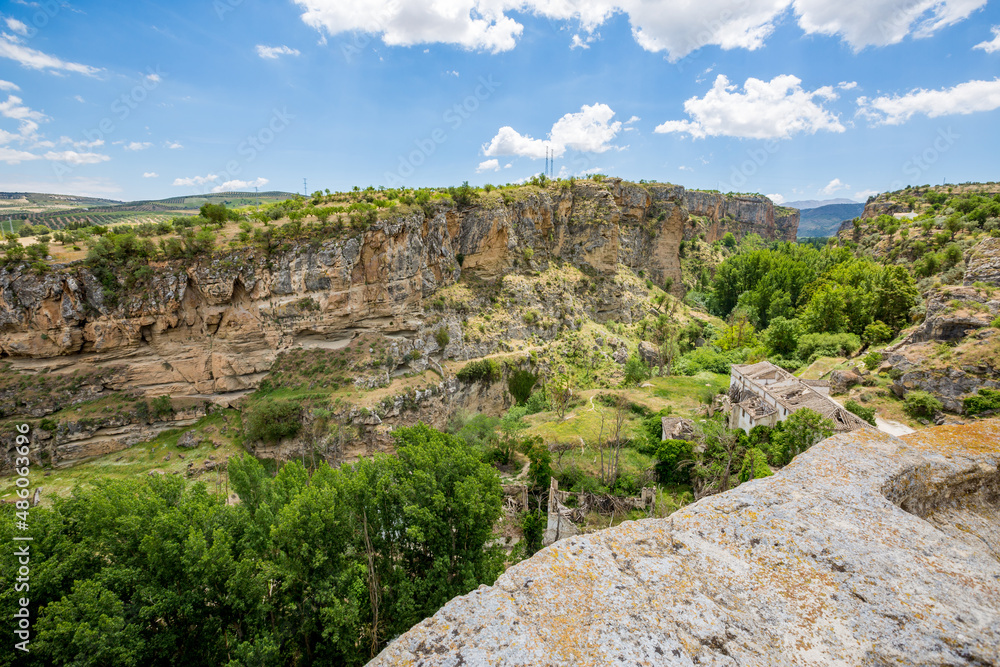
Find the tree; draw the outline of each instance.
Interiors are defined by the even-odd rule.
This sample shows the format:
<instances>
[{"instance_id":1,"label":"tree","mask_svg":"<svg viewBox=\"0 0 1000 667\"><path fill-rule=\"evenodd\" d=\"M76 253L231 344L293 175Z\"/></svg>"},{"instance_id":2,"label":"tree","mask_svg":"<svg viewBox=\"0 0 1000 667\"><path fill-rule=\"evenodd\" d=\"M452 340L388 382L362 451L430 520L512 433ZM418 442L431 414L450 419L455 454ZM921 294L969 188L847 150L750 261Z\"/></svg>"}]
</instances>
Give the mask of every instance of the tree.
<instances>
[{"instance_id":1,"label":"tree","mask_svg":"<svg viewBox=\"0 0 1000 667\"><path fill-rule=\"evenodd\" d=\"M655 321L653 333L653 337L659 349L660 375L671 376L674 361L679 352L678 340L679 336L678 328L671 317L665 314L660 314Z\"/></svg>"},{"instance_id":2,"label":"tree","mask_svg":"<svg viewBox=\"0 0 1000 667\"><path fill-rule=\"evenodd\" d=\"M549 381L548 385L550 396L550 401L555 409L561 422L565 417L566 411L573 393L573 378L569 375L564 373L558 375Z\"/></svg>"},{"instance_id":3,"label":"tree","mask_svg":"<svg viewBox=\"0 0 1000 667\"><path fill-rule=\"evenodd\" d=\"M876 426L876 410L873 408L868 408L853 400L847 400L844 405L845 409L864 420L873 426Z\"/></svg>"},{"instance_id":4,"label":"tree","mask_svg":"<svg viewBox=\"0 0 1000 667\"><path fill-rule=\"evenodd\" d=\"M508 379L508 389L511 395L514 399L517 405L524 405L530 396L532 390L538 379L536 375L526 370L517 369L513 371Z\"/></svg>"},{"instance_id":5,"label":"tree","mask_svg":"<svg viewBox=\"0 0 1000 667\"><path fill-rule=\"evenodd\" d=\"M846 304L843 290L835 284L825 284L814 293L802 315L801 320L806 331L817 333L839 333L845 331L849 322L846 310Z\"/></svg>"},{"instance_id":6,"label":"tree","mask_svg":"<svg viewBox=\"0 0 1000 667\"><path fill-rule=\"evenodd\" d=\"M756 447L751 447L746 452L739 473L739 479L741 483L754 479L758 479L773 475L773 473L767 463L767 458L764 452L760 449Z\"/></svg>"},{"instance_id":7,"label":"tree","mask_svg":"<svg viewBox=\"0 0 1000 667\"><path fill-rule=\"evenodd\" d=\"M795 319L787 319L781 315L771 320L769 327L763 333L763 341L773 353L781 355L790 355L794 353L797 347L801 329L799 321Z\"/></svg>"},{"instance_id":8,"label":"tree","mask_svg":"<svg viewBox=\"0 0 1000 667\"><path fill-rule=\"evenodd\" d=\"M797 455L805 451L814 444L832 435L834 431L834 423L820 414L808 408L803 408L793 413L786 419L779 423L779 427L771 440L770 457L773 464L781 466L787 464Z\"/></svg>"}]
</instances>

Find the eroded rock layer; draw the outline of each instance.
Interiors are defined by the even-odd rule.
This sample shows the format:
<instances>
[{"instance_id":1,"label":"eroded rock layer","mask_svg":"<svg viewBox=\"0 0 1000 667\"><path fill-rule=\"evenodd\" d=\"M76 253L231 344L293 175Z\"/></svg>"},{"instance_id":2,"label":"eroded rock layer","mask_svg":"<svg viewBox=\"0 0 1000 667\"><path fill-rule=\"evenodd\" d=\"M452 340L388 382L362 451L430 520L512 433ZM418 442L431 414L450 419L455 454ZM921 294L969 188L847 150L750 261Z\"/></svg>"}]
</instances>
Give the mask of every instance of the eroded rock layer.
<instances>
[{"instance_id":1,"label":"eroded rock layer","mask_svg":"<svg viewBox=\"0 0 1000 667\"><path fill-rule=\"evenodd\" d=\"M667 519L632 522L594 534L565 539L506 571L495 584L456 599L389 645L371 665L670 665L757 666L788 665L1000 665L1000 421L934 428L899 439L867 429L830 438L801 455L780 473L690 505Z\"/></svg>"}]
</instances>

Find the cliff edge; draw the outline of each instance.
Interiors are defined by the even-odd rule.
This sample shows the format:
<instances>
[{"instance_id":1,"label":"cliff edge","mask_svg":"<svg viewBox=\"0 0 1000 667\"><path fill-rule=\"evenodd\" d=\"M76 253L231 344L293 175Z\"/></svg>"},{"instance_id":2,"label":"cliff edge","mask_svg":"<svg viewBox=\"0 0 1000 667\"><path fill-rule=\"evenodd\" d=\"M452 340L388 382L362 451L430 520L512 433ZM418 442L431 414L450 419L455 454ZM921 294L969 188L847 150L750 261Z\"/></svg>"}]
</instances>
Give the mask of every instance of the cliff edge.
<instances>
[{"instance_id":1,"label":"cliff edge","mask_svg":"<svg viewBox=\"0 0 1000 667\"><path fill-rule=\"evenodd\" d=\"M389 645L370 665L698 665L1000 665L1000 420L967 425L934 428L900 438L866 430L835 436L813 447L777 474L697 502L666 519L631 522L594 534L565 539L506 571L494 584L453 600Z\"/></svg>"}]
</instances>

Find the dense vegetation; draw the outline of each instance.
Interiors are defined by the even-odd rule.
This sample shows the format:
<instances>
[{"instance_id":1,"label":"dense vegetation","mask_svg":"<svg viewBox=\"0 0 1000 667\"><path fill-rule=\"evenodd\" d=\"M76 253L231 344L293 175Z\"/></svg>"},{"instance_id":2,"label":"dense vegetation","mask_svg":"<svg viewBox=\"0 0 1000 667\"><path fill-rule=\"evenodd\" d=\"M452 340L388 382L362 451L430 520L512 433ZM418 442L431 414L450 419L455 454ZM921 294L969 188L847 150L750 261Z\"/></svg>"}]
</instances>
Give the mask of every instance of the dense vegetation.
<instances>
[{"instance_id":1,"label":"dense vegetation","mask_svg":"<svg viewBox=\"0 0 1000 667\"><path fill-rule=\"evenodd\" d=\"M487 545L501 511L501 489L496 473L477 458L461 440L420 425L394 431L398 454L367 459L339 470L322 465L310 475L298 462L284 465L273 478L251 457L230 460L230 481L241 502L231 506L200 484L187 488L179 477L149 477L126 482L106 482L57 501L51 509L32 509L31 607L36 623L31 657L51 665L362 665L390 640L439 608L446 600L493 581L502 568L501 552ZM8 636L17 598L11 585L1 587L0 604ZM0 535L10 545L14 523L12 512L4 511ZM5 549L0 561L5 574L18 570L12 549ZM0 653L0 665L17 665L17 651Z\"/></svg>"}]
</instances>

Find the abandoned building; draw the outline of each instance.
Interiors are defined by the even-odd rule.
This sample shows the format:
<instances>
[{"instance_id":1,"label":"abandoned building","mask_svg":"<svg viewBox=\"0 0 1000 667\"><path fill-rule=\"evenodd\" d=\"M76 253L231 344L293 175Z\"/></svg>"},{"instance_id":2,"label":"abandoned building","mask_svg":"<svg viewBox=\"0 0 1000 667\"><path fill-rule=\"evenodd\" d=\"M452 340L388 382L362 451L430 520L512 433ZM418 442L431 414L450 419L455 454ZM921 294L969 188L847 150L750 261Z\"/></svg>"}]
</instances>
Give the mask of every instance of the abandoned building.
<instances>
[{"instance_id":1,"label":"abandoned building","mask_svg":"<svg viewBox=\"0 0 1000 667\"><path fill-rule=\"evenodd\" d=\"M732 365L730 389L728 396L731 405L729 422L730 428L741 428L748 433L754 426L762 425L772 427L799 409L808 407L834 423L835 432L846 432L869 426L867 422L846 410L829 397L829 384L822 381L801 380L778 366L766 361L754 365Z\"/></svg>"}]
</instances>

